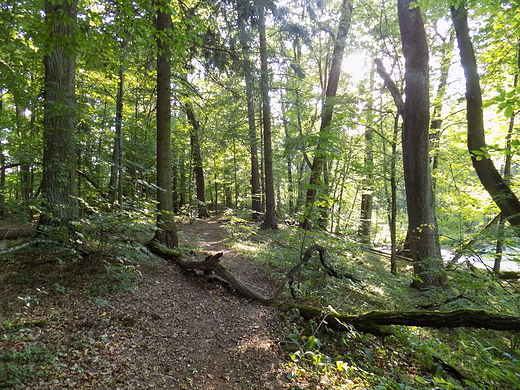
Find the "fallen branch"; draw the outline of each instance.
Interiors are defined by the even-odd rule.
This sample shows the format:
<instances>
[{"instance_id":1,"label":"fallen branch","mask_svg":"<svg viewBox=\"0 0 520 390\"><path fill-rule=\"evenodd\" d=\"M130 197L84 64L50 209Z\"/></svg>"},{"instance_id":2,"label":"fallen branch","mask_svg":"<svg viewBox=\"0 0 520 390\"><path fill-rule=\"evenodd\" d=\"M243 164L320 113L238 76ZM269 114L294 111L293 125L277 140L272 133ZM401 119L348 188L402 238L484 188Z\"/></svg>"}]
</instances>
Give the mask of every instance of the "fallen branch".
<instances>
[{"instance_id":1,"label":"fallen branch","mask_svg":"<svg viewBox=\"0 0 520 390\"><path fill-rule=\"evenodd\" d=\"M356 330L381 336L386 336L392 334L391 329L387 325L398 325L439 328L472 327L508 331L520 331L520 318L492 313L484 310L464 309L449 312L433 311L373 311L357 315L349 315L333 312L325 312L319 308L282 303L278 300L286 285L291 285L295 276L311 258L314 251L319 252L321 264L326 268L328 274L335 277L342 277L325 262L325 249L318 245L312 245L306 252L298 264L290 270L285 279L272 297L266 297L249 286L219 263L223 253L207 256L204 261L197 261L189 260L179 252L171 250L154 241L149 244L149 249L165 258L175 261L182 269L195 270L200 270L207 274L214 273L224 280L243 297L269 305L277 304L282 311L297 309L303 318L323 320L327 327L341 331L348 329L348 325L353 326Z\"/></svg>"},{"instance_id":2,"label":"fallen branch","mask_svg":"<svg viewBox=\"0 0 520 390\"><path fill-rule=\"evenodd\" d=\"M219 262L223 254L219 253L212 255L206 257L204 261L194 261L186 259L181 253L167 248L155 241L151 241L148 246L150 250L162 257L172 260L184 269L193 270L200 270L207 274L214 273L223 279L235 290L243 297L260 302L267 305L273 305L278 303L278 299L284 290L286 285L289 284L293 298L295 294L292 286L295 276L312 257L313 252L317 251L322 265L330 276L340 278L341 276L329 265L325 262L325 248L315 244L309 247L299 263L290 270L286 276L284 282L280 285L275 293L272 297L266 297L249 286L228 270ZM346 277L356 280L353 276L346 275Z\"/></svg>"}]
</instances>

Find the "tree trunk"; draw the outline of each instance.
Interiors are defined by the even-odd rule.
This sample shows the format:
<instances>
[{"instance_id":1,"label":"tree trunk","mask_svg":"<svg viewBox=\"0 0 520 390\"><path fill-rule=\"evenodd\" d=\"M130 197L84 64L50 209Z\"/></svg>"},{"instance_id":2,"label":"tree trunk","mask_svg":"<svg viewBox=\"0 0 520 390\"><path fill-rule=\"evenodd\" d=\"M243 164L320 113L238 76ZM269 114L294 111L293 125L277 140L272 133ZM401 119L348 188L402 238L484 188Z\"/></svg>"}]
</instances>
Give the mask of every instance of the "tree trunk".
<instances>
[{"instance_id":1,"label":"tree trunk","mask_svg":"<svg viewBox=\"0 0 520 390\"><path fill-rule=\"evenodd\" d=\"M123 105L124 81L124 63L121 61L119 72L118 90L116 98L115 128L114 143L114 147L112 157L112 162L110 180L109 197L109 201L113 203L118 201L120 207L122 207L122 127Z\"/></svg>"},{"instance_id":2,"label":"tree trunk","mask_svg":"<svg viewBox=\"0 0 520 390\"><path fill-rule=\"evenodd\" d=\"M515 129L515 121L516 113L513 112L510 119L508 130L506 137L506 149L508 153L506 154L503 175L505 180L509 181L511 176L512 156L513 156L511 144L513 133ZM500 220L498 224L496 248L494 267L493 268L494 272L498 274L500 271L501 263L503 255L503 243L502 243L504 232L505 221L506 219L501 212ZM520 39L517 43L517 53L516 72L520 71ZM514 75L513 88L516 90L518 86L519 78L518 73Z\"/></svg>"},{"instance_id":3,"label":"tree trunk","mask_svg":"<svg viewBox=\"0 0 520 390\"><path fill-rule=\"evenodd\" d=\"M3 150L0 150L0 220L1 220L5 219L6 215L5 189L6 176L5 157Z\"/></svg>"},{"instance_id":4,"label":"tree trunk","mask_svg":"<svg viewBox=\"0 0 520 390\"><path fill-rule=\"evenodd\" d=\"M46 21L51 37L47 42L52 42L44 58L45 77L44 86L44 129L43 133L44 147L42 180L41 184L43 208L40 218L40 225L47 226L67 226L70 222L78 217L77 187L76 172L75 111L75 55L74 32L76 24L77 0L50 1L46 0L45 5Z\"/></svg>"},{"instance_id":5,"label":"tree trunk","mask_svg":"<svg viewBox=\"0 0 520 390\"><path fill-rule=\"evenodd\" d=\"M251 162L251 181L250 179L252 202L251 201L252 213L252 219L256 220L260 219L262 214L261 191L258 155L258 140L256 126L254 102L254 81L252 71L252 67L249 54L249 43L246 34L246 29L245 24L247 16L241 5L239 4L238 18L239 34L242 55L246 97L247 103L247 111L249 134L250 160Z\"/></svg>"},{"instance_id":6,"label":"tree trunk","mask_svg":"<svg viewBox=\"0 0 520 390\"><path fill-rule=\"evenodd\" d=\"M171 18L170 14L163 11L169 7L163 3L157 12L157 30L164 34L158 34L156 40L158 48L157 67L157 111L156 115L157 125L157 182L158 218L157 225L158 229L155 234L154 240L169 247L176 247L178 243L177 229L174 221L173 208L172 183L171 138L171 131L170 127L171 117L171 54L169 40L169 34L172 27Z\"/></svg>"},{"instance_id":7,"label":"tree trunk","mask_svg":"<svg viewBox=\"0 0 520 390\"><path fill-rule=\"evenodd\" d=\"M412 0L398 0L398 7L399 23L405 60L405 91L406 99L404 104L403 117L402 149L409 225L410 247L414 264L414 272L415 278L413 285L418 288L424 288L435 285L441 285L445 278L438 236L435 207L430 168L429 145L430 108L429 89L429 55L423 21L419 7L410 8Z\"/></svg>"},{"instance_id":8,"label":"tree trunk","mask_svg":"<svg viewBox=\"0 0 520 390\"><path fill-rule=\"evenodd\" d=\"M271 113L269 93L269 82L268 65L265 20L265 7L261 5L259 15L260 56L261 58L261 80L262 102L264 141L264 158L265 180L265 195L266 209L265 218L261 226L263 229L276 229L278 223L275 208L274 173L273 172L273 157L271 135Z\"/></svg>"},{"instance_id":9,"label":"tree trunk","mask_svg":"<svg viewBox=\"0 0 520 390\"><path fill-rule=\"evenodd\" d=\"M209 218L205 197L205 186L203 164L201 152L199 135L200 133L200 124L196 118L191 102L186 102L184 106L186 111L187 117L191 125L190 137L192 153L193 169L195 175L196 191L198 215L199 218Z\"/></svg>"},{"instance_id":10,"label":"tree trunk","mask_svg":"<svg viewBox=\"0 0 520 390\"><path fill-rule=\"evenodd\" d=\"M432 170L433 174L438 168L439 153L434 149L438 149L440 139L442 123L442 113L443 103L445 99L447 83L449 74L449 69L452 61L455 36L452 30L450 29L449 35L442 48L440 71L441 72L438 86L433 105L433 109L430 127L430 141L432 152ZM433 183L433 189L435 193L436 181L434 178Z\"/></svg>"},{"instance_id":11,"label":"tree trunk","mask_svg":"<svg viewBox=\"0 0 520 390\"><path fill-rule=\"evenodd\" d=\"M507 183L500 174L487 154L487 148L485 138L481 91L478 70L469 33L467 17L467 11L462 3L458 8L452 7L450 8L455 29L460 53L461 62L466 80L466 91L468 134L467 143L473 166L482 184L511 225L515 227L520 227L520 202Z\"/></svg>"},{"instance_id":12,"label":"tree trunk","mask_svg":"<svg viewBox=\"0 0 520 390\"><path fill-rule=\"evenodd\" d=\"M312 227L311 219L314 212L314 205L320 184L320 179L327 159L328 147L330 140L330 128L333 116L335 103L335 99L338 87L342 61L347 37L351 22L351 18L353 7L350 0L343 0L341 17L336 37L331 66L328 79L324 105L322 111L318 142L313 160L304 209L303 221L301 223L301 227L309 231Z\"/></svg>"}]
</instances>

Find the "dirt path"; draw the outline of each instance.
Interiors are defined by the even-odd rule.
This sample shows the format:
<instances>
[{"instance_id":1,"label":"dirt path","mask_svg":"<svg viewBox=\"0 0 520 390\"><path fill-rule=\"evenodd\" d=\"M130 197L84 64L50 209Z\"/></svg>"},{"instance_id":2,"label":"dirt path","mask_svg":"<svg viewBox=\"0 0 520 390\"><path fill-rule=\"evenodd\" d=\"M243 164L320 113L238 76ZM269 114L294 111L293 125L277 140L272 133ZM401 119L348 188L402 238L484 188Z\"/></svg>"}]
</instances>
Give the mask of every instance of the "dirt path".
<instances>
[{"instance_id":1,"label":"dirt path","mask_svg":"<svg viewBox=\"0 0 520 390\"><path fill-rule=\"evenodd\" d=\"M44 345L59 345L58 359L54 374L39 383L31 383L31 389L196 389L204 390L261 389L282 389L286 387L281 355L277 342L280 338L283 325L278 321L275 309L242 300L218 284L181 270L174 263L143 268L141 280L134 291L123 291L108 297L109 301L91 299L85 301L85 295L72 292L65 297L57 295L50 315L48 308L36 306L21 308L18 315L25 319L45 318L49 323L48 327L28 329L26 337L41 341ZM222 246L222 227L217 220L206 222L198 221L193 224L181 226L183 240L198 244L202 250L210 252L224 251L223 263L245 279L258 286L265 282L265 291L272 290L266 286L272 282L258 270L242 261L231 251Z\"/></svg>"}]
</instances>

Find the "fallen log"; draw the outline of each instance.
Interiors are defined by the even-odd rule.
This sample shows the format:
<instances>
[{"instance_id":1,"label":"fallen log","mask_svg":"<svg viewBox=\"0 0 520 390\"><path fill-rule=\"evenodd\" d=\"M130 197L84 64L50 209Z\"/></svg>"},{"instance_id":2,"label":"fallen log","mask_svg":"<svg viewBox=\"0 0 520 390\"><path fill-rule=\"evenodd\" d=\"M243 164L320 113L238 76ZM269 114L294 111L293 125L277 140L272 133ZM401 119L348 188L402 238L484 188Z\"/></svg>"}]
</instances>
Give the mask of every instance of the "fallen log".
<instances>
[{"instance_id":1,"label":"fallen log","mask_svg":"<svg viewBox=\"0 0 520 390\"><path fill-rule=\"evenodd\" d=\"M313 252L317 251L320 255L320 260L326 269L328 274L335 277L342 277L325 262L324 254L325 250L321 246L315 245L310 247L297 265L291 269L280 286L272 297L266 297L249 286L219 263L222 253L207 256L204 261L197 261L189 260L179 252L168 249L156 242L151 242L149 246L150 250L165 258L175 261L181 268L191 270L200 270L207 274L215 273L228 283L237 293L246 298L260 302L267 305L276 305L283 311L297 309L301 317L308 320L312 319L321 321L329 328L342 331L349 329L348 324L359 331L380 336L387 336L393 334L389 325L398 325L439 328L446 328L465 327L491 329L505 331L520 331L520 317L497 314L480 309L461 309L448 312L422 310L424 311L392 311L378 310L356 315L341 314L333 311L327 312L315 307L297 305L280 302L279 298L287 284L291 285L295 275L310 259Z\"/></svg>"},{"instance_id":2,"label":"fallen log","mask_svg":"<svg viewBox=\"0 0 520 390\"><path fill-rule=\"evenodd\" d=\"M391 330L386 326L391 325L398 325L439 328L450 328L463 327L480 328L507 331L520 331L520 317L497 314L480 309L461 309L447 312L437 311L387 311L383 310L373 311L357 315L349 315L332 312L325 312L315 307L303 306L292 306L288 308L296 308L304 319L323 319L328 327L337 330L345 330L349 328L345 325L352 325L356 330L383 336L391 335Z\"/></svg>"},{"instance_id":3,"label":"fallen log","mask_svg":"<svg viewBox=\"0 0 520 390\"><path fill-rule=\"evenodd\" d=\"M189 260L178 251L172 250L167 248L155 241L151 241L148 246L151 251L178 264L181 268L189 270L200 270L207 274L215 273L223 279L235 290L243 297L257 301L267 305L276 305L286 285L289 285L293 298L296 296L292 287L295 276L307 262L311 259L313 252L318 252L320 260L328 275L338 278L342 277L325 261L325 248L315 244L308 248L305 254L297 265L294 266L287 274L283 282L278 288L272 297L266 297L249 286L228 270L219 262L223 254L219 253L207 256L204 261L197 261ZM351 275L344 275L354 281L360 281Z\"/></svg>"}]
</instances>

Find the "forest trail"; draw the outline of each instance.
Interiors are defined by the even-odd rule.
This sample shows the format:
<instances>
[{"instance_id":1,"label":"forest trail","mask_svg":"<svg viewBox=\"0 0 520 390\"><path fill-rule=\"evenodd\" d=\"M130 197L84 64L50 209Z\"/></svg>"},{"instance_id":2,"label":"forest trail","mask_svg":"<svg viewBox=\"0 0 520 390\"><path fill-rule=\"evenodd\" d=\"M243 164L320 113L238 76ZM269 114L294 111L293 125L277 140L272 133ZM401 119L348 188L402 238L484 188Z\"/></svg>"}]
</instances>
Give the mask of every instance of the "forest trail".
<instances>
[{"instance_id":1,"label":"forest trail","mask_svg":"<svg viewBox=\"0 0 520 390\"><path fill-rule=\"evenodd\" d=\"M61 346L60 359L54 373L38 383L31 383L31 389L84 389L88 388L139 389L198 389L202 390L281 389L286 387L280 348L277 343L283 336L283 325L279 322L276 309L243 300L219 284L181 269L173 263L142 266L140 279L133 291L120 291L103 299L85 298L85 294L71 292L67 297L55 296L52 300L53 313L49 314L42 305L23 307L18 315L22 320L45 318L49 326L31 329L32 337L41 339L42 343ZM271 280L252 265L248 264L223 245L223 229L218 220L212 219L179 226L181 241L211 253L223 251L222 263L256 287L263 284L267 291L274 287ZM203 260L204 254L197 254L197 259Z\"/></svg>"}]
</instances>

